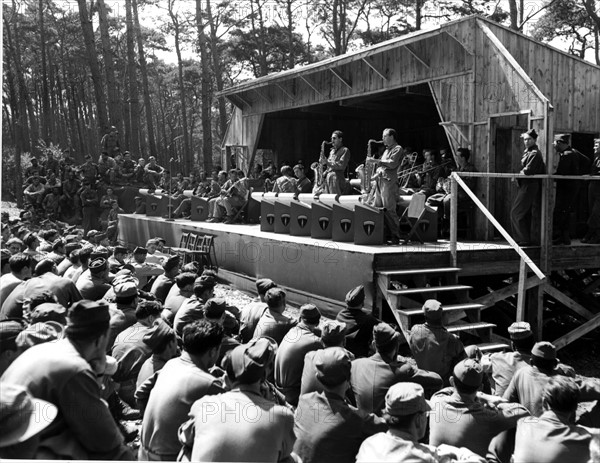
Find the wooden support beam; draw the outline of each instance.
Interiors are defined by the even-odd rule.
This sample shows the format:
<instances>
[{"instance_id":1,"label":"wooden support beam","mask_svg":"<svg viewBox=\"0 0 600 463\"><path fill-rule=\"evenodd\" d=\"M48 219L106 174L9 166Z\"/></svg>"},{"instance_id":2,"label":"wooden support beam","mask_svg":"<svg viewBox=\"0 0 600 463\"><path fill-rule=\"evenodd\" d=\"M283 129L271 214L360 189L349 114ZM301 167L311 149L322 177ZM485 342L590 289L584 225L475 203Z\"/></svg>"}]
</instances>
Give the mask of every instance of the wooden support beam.
<instances>
[{"instance_id":1,"label":"wooden support beam","mask_svg":"<svg viewBox=\"0 0 600 463\"><path fill-rule=\"evenodd\" d=\"M482 304L484 309L488 308L494 305L498 302L514 295L519 291L519 283L517 282L472 301L473 303ZM529 289L539 285L541 280L536 276L531 276L524 281L524 290Z\"/></svg>"},{"instance_id":2,"label":"wooden support beam","mask_svg":"<svg viewBox=\"0 0 600 463\"><path fill-rule=\"evenodd\" d=\"M575 312L586 319L591 319L596 315L591 312L562 292L548 284L544 289L546 293L564 305L571 310Z\"/></svg>"},{"instance_id":3,"label":"wooden support beam","mask_svg":"<svg viewBox=\"0 0 600 463\"><path fill-rule=\"evenodd\" d=\"M600 287L600 276L597 277L583 289L583 293L585 294L589 294L591 293L599 287Z\"/></svg>"},{"instance_id":4,"label":"wooden support beam","mask_svg":"<svg viewBox=\"0 0 600 463\"><path fill-rule=\"evenodd\" d=\"M287 97L293 101L295 101L295 95L292 94L285 89L281 84L277 83L276 85Z\"/></svg>"},{"instance_id":5,"label":"wooden support beam","mask_svg":"<svg viewBox=\"0 0 600 463\"><path fill-rule=\"evenodd\" d=\"M431 69L431 68L428 62L417 54L410 46L411 45L406 45L402 47L407 50L419 63L429 70Z\"/></svg>"},{"instance_id":6,"label":"wooden support beam","mask_svg":"<svg viewBox=\"0 0 600 463\"><path fill-rule=\"evenodd\" d=\"M334 68L330 68L331 73L347 87L351 90L352 90L352 85L343 78Z\"/></svg>"},{"instance_id":7,"label":"wooden support beam","mask_svg":"<svg viewBox=\"0 0 600 463\"><path fill-rule=\"evenodd\" d=\"M525 301L526 295L525 282L527 275L527 266L524 260L520 258L518 289L517 310L517 314L516 321L524 321L524 317Z\"/></svg>"},{"instance_id":8,"label":"wooden support beam","mask_svg":"<svg viewBox=\"0 0 600 463\"><path fill-rule=\"evenodd\" d=\"M251 104L239 94L236 94L235 97L242 101L242 103L251 108Z\"/></svg>"},{"instance_id":9,"label":"wooden support beam","mask_svg":"<svg viewBox=\"0 0 600 463\"><path fill-rule=\"evenodd\" d=\"M553 344L556 348L558 350L562 348L600 326L600 314L598 314L582 325L581 325L570 332L555 340Z\"/></svg>"},{"instance_id":10,"label":"wooden support beam","mask_svg":"<svg viewBox=\"0 0 600 463\"><path fill-rule=\"evenodd\" d=\"M384 72L380 71L373 63L372 64L369 58L363 58L362 61L378 75L385 81L389 80L388 79L383 73Z\"/></svg>"},{"instance_id":11,"label":"wooden support beam","mask_svg":"<svg viewBox=\"0 0 600 463\"><path fill-rule=\"evenodd\" d=\"M272 101L271 100L268 96L264 94L258 89L257 89L252 90L260 96L258 97L260 97L268 103L271 104Z\"/></svg>"},{"instance_id":12,"label":"wooden support beam","mask_svg":"<svg viewBox=\"0 0 600 463\"><path fill-rule=\"evenodd\" d=\"M301 80L307 84L312 90L320 96L323 97L323 94L309 81L307 77L303 76L299 76Z\"/></svg>"}]
</instances>

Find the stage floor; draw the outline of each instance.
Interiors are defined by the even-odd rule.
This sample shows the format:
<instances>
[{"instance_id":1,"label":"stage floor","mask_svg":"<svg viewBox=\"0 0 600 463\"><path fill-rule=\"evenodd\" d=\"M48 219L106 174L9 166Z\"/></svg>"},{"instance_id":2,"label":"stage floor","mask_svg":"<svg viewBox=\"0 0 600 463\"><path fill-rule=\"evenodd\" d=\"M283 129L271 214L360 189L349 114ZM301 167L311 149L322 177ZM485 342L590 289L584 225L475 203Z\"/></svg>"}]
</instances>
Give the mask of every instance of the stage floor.
<instances>
[{"instance_id":1,"label":"stage floor","mask_svg":"<svg viewBox=\"0 0 600 463\"><path fill-rule=\"evenodd\" d=\"M179 219L172 221L157 217L133 214L120 214L119 240L131 248L145 243L149 238L159 236L165 238L168 246L179 246L181 233L189 232L215 235L215 250L220 271L237 279L236 285L245 285L252 291L255 278L270 277L293 293L294 302L301 303L318 298L323 303L333 307L339 305L348 290L360 284L365 284L367 291L367 306L372 302L373 284L378 270L432 268L451 265L450 243L444 239L433 243L410 243L406 245L363 245L260 231L260 225L209 223ZM519 256L506 242L460 241L457 246L458 265L461 269L459 276L488 275L519 273ZM575 240L571 246L557 246L552 249L552 269L600 267L600 245L587 245ZM535 263L539 263L540 247L528 247L524 249Z\"/></svg>"}]
</instances>

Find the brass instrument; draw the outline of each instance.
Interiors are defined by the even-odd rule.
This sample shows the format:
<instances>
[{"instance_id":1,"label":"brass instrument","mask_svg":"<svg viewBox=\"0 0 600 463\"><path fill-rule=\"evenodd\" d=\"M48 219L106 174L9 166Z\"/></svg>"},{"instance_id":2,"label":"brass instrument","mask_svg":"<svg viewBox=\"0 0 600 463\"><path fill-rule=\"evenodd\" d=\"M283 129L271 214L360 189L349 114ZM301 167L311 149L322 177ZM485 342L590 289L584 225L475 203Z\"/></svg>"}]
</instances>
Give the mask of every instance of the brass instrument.
<instances>
[{"instance_id":1,"label":"brass instrument","mask_svg":"<svg viewBox=\"0 0 600 463\"><path fill-rule=\"evenodd\" d=\"M434 165L428 164L423 164L415 166L414 163L415 162L417 153L413 153L407 156L414 156L414 160L412 162L412 166L403 170L399 172L399 178L400 186L404 188L404 183L408 182L411 175L422 175L436 169L444 167L453 163L453 161L449 160L439 164Z\"/></svg>"},{"instance_id":2,"label":"brass instrument","mask_svg":"<svg viewBox=\"0 0 600 463\"><path fill-rule=\"evenodd\" d=\"M327 145L332 145L332 143L327 141L323 141L321 145L319 160L318 162L314 162L311 164L311 168L315 173L314 186L314 190L321 188L325 180L325 167L327 160L325 156L325 149Z\"/></svg>"}]
</instances>

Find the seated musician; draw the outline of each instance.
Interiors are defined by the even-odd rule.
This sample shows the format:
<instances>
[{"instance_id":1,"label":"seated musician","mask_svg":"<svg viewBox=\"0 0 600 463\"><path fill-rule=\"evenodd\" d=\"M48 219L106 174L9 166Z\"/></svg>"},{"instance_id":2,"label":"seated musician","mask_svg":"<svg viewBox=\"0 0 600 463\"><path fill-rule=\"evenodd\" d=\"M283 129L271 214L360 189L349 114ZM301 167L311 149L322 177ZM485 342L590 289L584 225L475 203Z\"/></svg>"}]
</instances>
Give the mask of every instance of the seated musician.
<instances>
[{"instance_id":1,"label":"seated musician","mask_svg":"<svg viewBox=\"0 0 600 463\"><path fill-rule=\"evenodd\" d=\"M200 180L197 179L195 172L190 172L190 178L188 187L192 189L192 196L204 197L211 187L210 182L206 179L206 175L202 171L200 174ZM187 197L182 199L177 208L173 211L173 215L175 218L182 217L190 217L192 213L192 199ZM219 174L219 170L213 170L213 179L216 186L214 195L211 197L217 197L221 189L217 181Z\"/></svg>"},{"instance_id":2,"label":"seated musician","mask_svg":"<svg viewBox=\"0 0 600 463\"><path fill-rule=\"evenodd\" d=\"M313 188L312 183L309 178L305 174L305 170L303 164L296 164L293 168L294 175L296 176L297 182L296 189L297 193L311 193Z\"/></svg>"},{"instance_id":3,"label":"seated musician","mask_svg":"<svg viewBox=\"0 0 600 463\"><path fill-rule=\"evenodd\" d=\"M423 194L428 197L434 194L436 190L437 181L440 175L441 170L437 156L438 154L436 150L432 149L425 149L423 152L425 160L423 164L423 168L421 172L416 175L419 181L419 187L418 194Z\"/></svg>"},{"instance_id":4,"label":"seated musician","mask_svg":"<svg viewBox=\"0 0 600 463\"><path fill-rule=\"evenodd\" d=\"M215 211L215 217L220 216L221 218L224 210L226 217L224 221L225 224L230 224L234 223L234 217L238 209L245 205L248 195L248 179L240 169L232 169L230 172L230 180L232 181L232 185L226 190L226 195L217 200Z\"/></svg>"},{"instance_id":5,"label":"seated musician","mask_svg":"<svg viewBox=\"0 0 600 463\"><path fill-rule=\"evenodd\" d=\"M239 178L237 169L231 169L229 172L229 179L222 185L220 193L218 197L209 200L209 217L207 221L213 223L226 221L230 221L234 216L233 207L240 207L246 199L247 189L244 182L238 182ZM226 172L223 171L219 173L219 177ZM242 202L240 192L244 197ZM248 179L244 178L242 180L246 181Z\"/></svg>"},{"instance_id":6,"label":"seated musician","mask_svg":"<svg viewBox=\"0 0 600 463\"><path fill-rule=\"evenodd\" d=\"M328 158L318 160L322 164L326 164L327 170L324 181L324 193L337 194L341 194L345 189L346 180L344 174L350 159L350 150L343 145L343 133L337 129L331 136L331 142L332 146Z\"/></svg>"},{"instance_id":7,"label":"seated musician","mask_svg":"<svg viewBox=\"0 0 600 463\"><path fill-rule=\"evenodd\" d=\"M423 155L413 151L413 147L407 147L403 149L405 154L398 169L399 181L399 185L403 193L413 193L419 189L419 185L416 173L418 168L423 164Z\"/></svg>"},{"instance_id":8,"label":"seated musician","mask_svg":"<svg viewBox=\"0 0 600 463\"><path fill-rule=\"evenodd\" d=\"M211 220L214 216L214 211L217 205L217 201L221 194L221 189L227 181L227 173L223 170L220 171L216 169L212 171L212 177L207 185L202 181L196 190L195 188L193 195L208 199L208 220L213 221ZM192 199L182 200L181 206L182 210L187 207L191 214Z\"/></svg>"},{"instance_id":9,"label":"seated musician","mask_svg":"<svg viewBox=\"0 0 600 463\"><path fill-rule=\"evenodd\" d=\"M295 193L297 185L297 179L294 178L292 169L289 165L285 165L280 169L281 176L276 180L272 191L275 193Z\"/></svg>"},{"instance_id":10,"label":"seated musician","mask_svg":"<svg viewBox=\"0 0 600 463\"><path fill-rule=\"evenodd\" d=\"M438 192L427 199L427 204L433 206L443 206L443 210L441 220L441 236L448 235L450 216L451 196L450 175L454 170L461 172L475 172L476 170L473 164L469 161L471 152L468 148L458 148L457 153L458 168L455 167L453 161L448 163L447 171L447 175L441 176L438 180ZM468 196L462 188L458 188L458 206L461 207L468 200ZM476 179L471 177L466 177L462 180L473 190Z\"/></svg>"}]
</instances>

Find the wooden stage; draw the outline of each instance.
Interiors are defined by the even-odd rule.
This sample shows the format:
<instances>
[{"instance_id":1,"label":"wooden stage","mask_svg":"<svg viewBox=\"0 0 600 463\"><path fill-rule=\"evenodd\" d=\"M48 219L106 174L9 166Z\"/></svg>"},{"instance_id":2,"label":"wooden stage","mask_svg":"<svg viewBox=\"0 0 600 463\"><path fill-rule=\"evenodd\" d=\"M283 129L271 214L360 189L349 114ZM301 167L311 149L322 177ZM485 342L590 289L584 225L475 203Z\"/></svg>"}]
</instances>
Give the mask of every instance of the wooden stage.
<instances>
[{"instance_id":1,"label":"wooden stage","mask_svg":"<svg viewBox=\"0 0 600 463\"><path fill-rule=\"evenodd\" d=\"M337 311L347 291L360 284L365 284L367 291L367 307L372 304L373 290L378 270L437 268L451 265L449 241L440 240L436 243L412 243L395 246L370 246L260 231L260 225L252 225L197 222L181 219L169 221L162 218L133 214L120 215L119 240L130 247L143 244L151 237L161 236L166 239L168 246L178 246L181 234L185 232L213 235L220 276L240 288L254 291L255 278L268 277L276 281L288 291L290 301L298 304L317 299L326 310ZM462 241L458 244L458 265L461 277L519 273L519 257L506 242L486 242ZM552 270L592 268L600 267L600 245L586 245L577 240L570 246L553 247ZM524 248L534 262L538 263L540 247Z\"/></svg>"}]
</instances>

